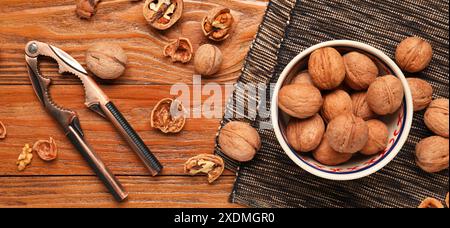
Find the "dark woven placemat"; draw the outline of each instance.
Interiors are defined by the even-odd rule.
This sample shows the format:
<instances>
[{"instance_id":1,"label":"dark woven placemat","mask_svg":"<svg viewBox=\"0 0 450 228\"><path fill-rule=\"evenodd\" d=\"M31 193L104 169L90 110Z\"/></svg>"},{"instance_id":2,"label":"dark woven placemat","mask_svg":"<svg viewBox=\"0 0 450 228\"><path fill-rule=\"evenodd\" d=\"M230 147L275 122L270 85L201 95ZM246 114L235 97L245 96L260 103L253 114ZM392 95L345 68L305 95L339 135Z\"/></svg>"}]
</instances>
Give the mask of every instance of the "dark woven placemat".
<instances>
[{"instance_id":1,"label":"dark woven placemat","mask_svg":"<svg viewBox=\"0 0 450 228\"><path fill-rule=\"evenodd\" d=\"M393 58L396 45L405 37L416 35L424 38L432 43L434 50L433 60L429 68L415 75L430 81L435 90L435 97L449 97L449 0L443 0L324 0L271 0L259 32L249 53L239 82L246 83L263 83L268 84L275 81L289 61L304 49L320 42L337 39L347 39L359 41L369 44L383 51ZM255 101L270 107L269 97L241 96L239 92L245 89L243 84L237 83L235 92L229 102L221 126L233 119L229 116L247 115L246 120L259 130L263 143L262 148L251 162L240 164L235 163L222 154L220 148L216 146L216 153L224 157L229 169L237 171L237 177L230 201L253 207L416 207L426 197L434 197L443 201L449 189L449 182L448 170L435 174L428 174L420 170L414 162L414 146L420 139L431 135L430 131L425 128L423 122L423 111L415 114L410 137L400 153L390 164L377 173L359 180L342 182L330 181L316 177L304 171L289 159L277 142L273 130L263 130L269 119L258 116L251 118L256 110L249 110L245 113L236 108L236 104Z\"/></svg>"}]
</instances>

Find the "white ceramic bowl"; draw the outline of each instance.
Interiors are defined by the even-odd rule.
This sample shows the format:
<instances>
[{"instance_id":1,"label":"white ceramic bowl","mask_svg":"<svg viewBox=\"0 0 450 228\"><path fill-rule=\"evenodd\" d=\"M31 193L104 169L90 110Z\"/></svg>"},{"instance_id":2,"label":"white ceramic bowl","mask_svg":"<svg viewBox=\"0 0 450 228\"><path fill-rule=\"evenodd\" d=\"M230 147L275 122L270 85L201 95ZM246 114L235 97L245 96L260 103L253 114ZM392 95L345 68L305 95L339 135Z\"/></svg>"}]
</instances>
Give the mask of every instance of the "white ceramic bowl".
<instances>
[{"instance_id":1,"label":"white ceramic bowl","mask_svg":"<svg viewBox=\"0 0 450 228\"><path fill-rule=\"evenodd\" d=\"M311 174L324 178L332 180L352 180L361 178L377 172L390 162L399 152L406 141L410 131L413 117L413 106L411 92L405 77L399 67L386 55L381 51L369 45L355 41L345 40L334 40L315 45L303 51L288 64L277 81L274 91L271 104L271 118L276 136L283 149L292 160L299 166ZM286 125L290 117L281 111L278 107L278 94L281 87L286 84L301 71L307 69L307 62L310 54L315 50L324 47L333 47L342 53L350 51L357 51L365 53L375 61L380 69L380 74L391 74L397 76L401 81L403 85L405 93L404 101L402 107L394 114L382 117L381 120L387 124L389 132L389 144L385 151L377 155L371 156L362 156L357 155L348 162L338 166L331 166L323 165L313 159L311 155L298 154L287 142L285 134Z\"/></svg>"}]
</instances>

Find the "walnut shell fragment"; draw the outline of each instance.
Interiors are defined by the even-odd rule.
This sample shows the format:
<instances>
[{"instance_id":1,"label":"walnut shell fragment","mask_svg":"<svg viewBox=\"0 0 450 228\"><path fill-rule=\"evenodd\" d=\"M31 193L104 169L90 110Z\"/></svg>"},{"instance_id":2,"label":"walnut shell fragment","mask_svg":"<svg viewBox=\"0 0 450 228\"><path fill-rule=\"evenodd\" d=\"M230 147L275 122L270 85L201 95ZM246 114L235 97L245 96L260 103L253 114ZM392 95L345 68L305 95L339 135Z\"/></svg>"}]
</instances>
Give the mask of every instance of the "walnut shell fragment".
<instances>
[{"instance_id":1,"label":"walnut shell fragment","mask_svg":"<svg viewBox=\"0 0 450 228\"><path fill-rule=\"evenodd\" d=\"M163 99L156 105L151 114L151 126L160 130L164 133L176 133L180 132L183 128L185 124L185 109L181 102L175 99L165 98L167 99Z\"/></svg>"},{"instance_id":2,"label":"walnut shell fragment","mask_svg":"<svg viewBox=\"0 0 450 228\"><path fill-rule=\"evenodd\" d=\"M36 142L35 143L33 146L33 151L37 151L36 152L41 159L45 161L51 161L55 159L56 159L58 150L56 144L56 143L52 137L50 137L49 140L40 140Z\"/></svg>"},{"instance_id":3,"label":"walnut shell fragment","mask_svg":"<svg viewBox=\"0 0 450 228\"><path fill-rule=\"evenodd\" d=\"M31 162L33 157L32 150L33 152L32 148L30 148L29 144L25 144L25 145L22 150L22 151L19 155L18 159L16 163L18 166L18 170L21 171L25 170L25 169Z\"/></svg>"},{"instance_id":4,"label":"walnut shell fragment","mask_svg":"<svg viewBox=\"0 0 450 228\"><path fill-rule=\"evenodd\" d=\"M187 173L191 175L203 174L207 174L209 183L212 183L220 177L224 170L224 163L221 157L209 154L201 154L191 158L185 163L184 170Z\"/></svg>"},{"instance_id":5,"label":"walnut shell fragment","mask_svg":"<svg viewBox=\"0 0 450 228\"><path fill-rule=\"evenodd\" d=\"M189 39L185 38L180 38L178 39L173 41L164 47L164 53L163 51L164 56L169 57L171 58L172 62L176 62L187 63L191 61L193 54L193 48L191 43Z\"/></svg>"},{"instance_id":6,"label":"walnut shell fragment","mask_svg":"<svg viewBox=\"0 0 450 228\"><path fill-rule=\"evenodd\" d=\"M4 123L0 121L0 139L2 139L6 138L7 131L6 126L3 124Z\"/></svg>"},{"instance_id":7,"label":"walnut shell fragment","mask_svg":"<svg viewBox=\"0 0 450 228\"><path fill-rule=\"evenodd\" d=\"M79 17L84 19L88 19L92 17L96 12L96 7L100 0L78 0L76 7L76 12Z\"/></svg>"},{"instance_id":8,"label":"walnut shell fragment","mask_svg":"<svg viewBox=\"0 0 450 228\"><path fill-rule=\"evenodd\" d=\"M166 30L173 26L177 21L181 18L184 6L183 0L146 0L143 7L143 14L148 23L154 28L160 30Z\"/></svg>"},{"instance_id":9,"label":"walnut shell fragment","mask_svg":"<svg viewBox=\"0 0 450 228\"><path fill-rule=\"evenodd\" d=\"M202 22L202 29L205 36L214 41L222 41L226 39L230 36L230 31L234 22L234 19L231 13L230 9L222 7L216 7L209 12L207 16L205 16Z\"/></svg>"},{"instance_id":10,"label":"walnut shell fragment","mask_svg":"<svg viewBox=\"0 0 450 228\"><path fill-rule=\"evenodd\" d=\"M423 208L421 209L428 208L444 208L443 204L441 202L434 198L429 198L431 197L427 198L423 201L421 203L418 207L419 208Z\"/></svg>"}]
</instances>

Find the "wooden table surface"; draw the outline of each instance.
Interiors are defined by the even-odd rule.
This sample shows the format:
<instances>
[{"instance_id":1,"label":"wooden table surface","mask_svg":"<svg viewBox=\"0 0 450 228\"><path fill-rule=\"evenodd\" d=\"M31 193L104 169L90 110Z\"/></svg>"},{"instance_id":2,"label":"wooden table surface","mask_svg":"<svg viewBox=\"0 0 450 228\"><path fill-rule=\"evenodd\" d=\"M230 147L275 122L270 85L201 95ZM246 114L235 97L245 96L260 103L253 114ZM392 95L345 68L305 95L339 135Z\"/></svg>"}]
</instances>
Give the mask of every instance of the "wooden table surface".
<instances>
[{"instance_id":1,"label":"wooden table surface","mask_svg":"<svg viewBox=\"0 0 450 228\"><path fill-rule=\"evenodd\" d=\"M195 48L206 42L201 32L200 21L209 9L220 4L231 8L238 24L230 40L218 44L224 54L224 63L217 77L201 81L219 83L222 87L237 80L245 57L266 9L268 0L186 0L183 17L174 27L164 32L159 32L149 27L142 15L142 3L125 0L104 0L98 6L98 12L90 21L76 18L74 0L2 0L0 7L0 120L7 126L7 138L0 141L0 207L239 207L228 202L235 176L228 170L215 184L209 185L204 176L194 177L186 176L183 172L183 163L196 154L213 152L215 135L221 118L188 118L184 131L174 135L165 135L151 128L149 117L151 110L160 99L171 97L170 88L175 83L186 83L191 89L195 86L193 79L194 72L192 64L174 64L162 55L162 48L171 39L181 36L190 38ZM152 178L138 159L111 124L90 111L83 105L84 92L80 83L72 75L58 75L56 63L48 61L41 63L42 74L53 79L52 97L60 104L78 112L86 138L130 193L128 202L116 203L63 133L60 128L41 106L31 87L24 59L24 46L30 39L46 42L61 48L85 65L84 53L89 46L96 42L103 41L119 44L127 53L129 62L125 75L113 82L99 82L107 95L111 98L165 167L161 175ZM51 136L56 140L59 148L58 160L46 163L35 156L30 166L23 172L17 171L16 160L24 145L31 144L40 139L47 139ZM201 109L200 105L194 106L191 101L191 109ZM223 106L227 99L224 94L221 101ZM200 99L208 99L207 94Z\"/></svg>"}]
</instances>

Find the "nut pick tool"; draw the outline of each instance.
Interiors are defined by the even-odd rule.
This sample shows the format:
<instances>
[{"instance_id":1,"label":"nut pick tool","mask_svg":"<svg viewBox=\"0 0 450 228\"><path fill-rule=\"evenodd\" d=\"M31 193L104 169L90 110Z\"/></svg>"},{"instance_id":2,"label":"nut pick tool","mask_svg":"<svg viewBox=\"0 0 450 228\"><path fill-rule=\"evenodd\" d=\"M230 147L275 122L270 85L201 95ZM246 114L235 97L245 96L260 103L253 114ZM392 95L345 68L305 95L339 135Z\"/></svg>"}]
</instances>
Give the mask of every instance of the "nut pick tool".
<instances>
[{"instance_id":1,"label":"nut pick tool","mask_svg":"<svg viewBox=\"0 0 450 228\"><path fill-rule=\"evenodd\" d=\"M57 121L62 127L66 135L73 144L79 151L116 199L118 201L122 201L127 198L128 193L123 188L119 182L111 172L105 165L84 138L84 136L77 113L73 111L59 106L52 101L49 90L51 80L41 75L39 69L38 56L46 56L55 60L59 66L59 73L71 73L77 76L81 81L85 90L85 105L90 109L105 118L110 120L123 136L140 158L153 176L157 175L161 171L162 166L120 112L98 86L94 80L90 77L85 69L72 57L65 52L55 47L48 44L36 41L31 41L26 45L25 52L25 57L31 82L36 95L47 110Z\"/></svg>"}]
</instances>

